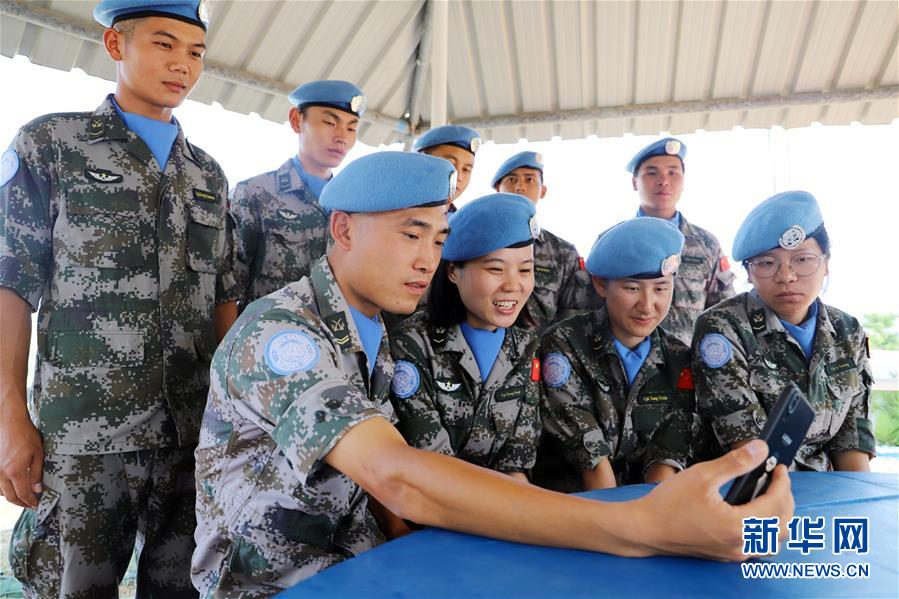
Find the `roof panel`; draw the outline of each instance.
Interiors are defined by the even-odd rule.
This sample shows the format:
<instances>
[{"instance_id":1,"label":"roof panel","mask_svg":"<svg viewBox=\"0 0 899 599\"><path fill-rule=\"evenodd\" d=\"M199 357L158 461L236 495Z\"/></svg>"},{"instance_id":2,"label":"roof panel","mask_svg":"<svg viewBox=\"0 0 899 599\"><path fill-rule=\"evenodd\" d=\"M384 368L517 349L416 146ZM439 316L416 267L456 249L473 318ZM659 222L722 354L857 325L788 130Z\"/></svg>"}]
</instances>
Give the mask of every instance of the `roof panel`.
<instances>
[{"instance_id":1,"label":"roof panel","mask_svg":"<svg viewBox=\"0 0 899 599\"><path fill-rule=\"evenodd\" d=\"M555 60L552 66L558 91L558 108L563 109L575 109L584 106L581 71L585 68L582 62L580 27L572 27L571 23L579 23L581 3L571 2L556 2L551 4L552 12L552 33L555 43Z\"/></svg>"},{"instance_id":2,"label":"roof panel","mask_svg":"<svg viewBox=\"0 0 899 599\"><path fill-rule=\"evenodd\" d=\"M636 78L634 100L637 104L663 102L668 98L673 78L673 60L678 21L678 3L672 2L639 3L637 13L638 21L637 25Z\"/></svg>"},{"instance_id":3,"label":"roof panel","mask_svg":"<svg viewBox=\"0 0 899 599\"><path fill-rule=\"evenodd\" d=\"M729 2L724 5L724 15L720 50L716 67L713 74L714 82L712 97L723 98L735 98L742 97L750 79L753 59L763 15L765 4L760 2Z\"/></svg>"},{"instance_id":4,"label":"roof panel","mask_svg":"<svg viewBox=\"0 0 899 599\"><path fill-rule=\"evenodd\" d=\"M552 103L551 85L547 85L547 81L552 81L554 72L550 60L551 51L549 45L548 32L545 23L546 4L542 2L524 2L515 4L512 13L512 25L514 32L514 48L518 51L521 86L524 91L522 102L522 110L529 112L549 109Z\"/></svg>"},{"instance_id":5,"label":"roof panel","mask_svg":"<svg viewBox=\"0 0 899 599\"><path fill-rule=\"evenodd\" d=\"M854 36L849 42L849 49L841 72L836 82L837 88L861 88L866 86L877 76L886 49L897 26L897 4L893 2L869 2L865 7ZM880 48L869 40L886 40Z\"/></svg>"},{"instance_id":6,"label":"roof panel","mask_svg":"<svg viewBox=\"0 0 899 599\"><path fill-rule=\"evenodd\" d=\"M782 94L788 91L802 45L802 32L807 23L813 4L804 2L772 2L758 57L758 67L751 89L746 90L751 94L766 95Z\"/></svg>"},{"instance_id":7,"label":"roof panel","mask_svg":"<svg viewBox=\"0 0 899 599\"><path fill-rule=\"evenodd\" d=\"M714 63L717 38L713 35L708 35L708 31L714 31L720 18L722 2L706 3L688 2L683 4L683 8L673 83L674 94L671 99L675 101L692 100L706 97L708 82L708 74Z\"/></svg>"},{"instance_id":8,"label":"roof panel","mask_svg":"<svg viewBox=\"0 0 899 599\"><path fill-rule=\"evenodd\" d=\"M848 39L859 4L854 2L821 2L816 5L816 12L803 62L800 68L794 91L818 91L828 88L838 68L841 56L846 50Z\"/></svg>"},{"instance_id":9,"label":"roof panel","mask_svg":"<svg viewBox=\"0 0 899 599\"><path fill-rule=\"evenodd\" d=\"M859 118L860 122L867 124L872 124L896 122L897 116L899 113L899 100L894 98L870 102L865 111Z\"/></svg>"},{"instance_id":10,"label":"roof panel","mask_svg":"<svg viewBox=\"0 0 899 599\"><path fill-rule=\"evenodd\" d=\"M634 76L634 46L632 33L635 26L636 3L610 2L596 4L596 26L597 104L601 106L619 106L632 103L632 96Z\"/></svg>"},{"instance_id":11,"label":"roof panel","mask_svg":"<svg viewBox=\"0 0 899 599\"><path fill-rule=\"evenodd\" d=\"M482 75L484 99L486 103L483 109L492 114L510 114L516 111L514 94L510 94L509 90L513 88L514 82L512 77L509 36L506 30L505 11L502 3L489 2L477 7L478 16L473 21L473 34L477 40L476 66L474 70Z\"/></svg>"}]
</instances>

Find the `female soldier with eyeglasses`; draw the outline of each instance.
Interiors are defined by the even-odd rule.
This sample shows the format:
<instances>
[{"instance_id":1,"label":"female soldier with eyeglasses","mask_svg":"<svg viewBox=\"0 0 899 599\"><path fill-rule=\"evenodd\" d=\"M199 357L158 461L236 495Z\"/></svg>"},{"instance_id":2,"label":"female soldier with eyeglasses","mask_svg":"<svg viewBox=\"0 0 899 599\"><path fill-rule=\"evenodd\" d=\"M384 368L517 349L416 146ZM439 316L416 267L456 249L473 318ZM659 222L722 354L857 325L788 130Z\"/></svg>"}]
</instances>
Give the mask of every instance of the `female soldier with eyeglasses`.
<instances>
[{"instance_id":1,"label":"female soldier with eyeglasses","mask_svg":"<svg viewBox=\"0 0 899 599\"><path fill-rule=\"evenodd\" d=\"M779 394L791 382L795 382L813 405L816 415L791 469L867 471L876 446L867 410L872 382L866 335L857 319L822 302L818 297L829 268L830 243L816 199L805 191L792 191L774 195L752 210L737 232L732 255L746 267L753 289L717 304L699 317L694 333L693 352L696 399L702 414L710 422L722 450L736 448L758 436Z\"/></svg>"}]
</instances>

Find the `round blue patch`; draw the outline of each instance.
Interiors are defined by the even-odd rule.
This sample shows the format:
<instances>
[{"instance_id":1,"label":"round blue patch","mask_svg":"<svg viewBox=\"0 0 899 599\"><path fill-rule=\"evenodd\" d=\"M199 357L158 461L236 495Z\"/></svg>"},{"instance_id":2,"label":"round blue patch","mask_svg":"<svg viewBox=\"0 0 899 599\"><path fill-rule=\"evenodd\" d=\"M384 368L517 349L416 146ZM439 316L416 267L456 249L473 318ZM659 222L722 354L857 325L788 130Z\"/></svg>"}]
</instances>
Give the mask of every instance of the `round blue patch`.
<instances>
[{"instance_id":1,"label":"round blue patch","mask_svg":"<svg viewBox=\"0 0 899 599\"><path fill-rule=\"evenodd\" d=\"M264 355L266 363L270 369L279 374L286 375L301 371L307 371L318 363L320 356L320 351L317 345L311 337L305 333L294 330L285 330L277 333L270 338L266 345Z\"/></svg>"},{"instance_id":2,"label":"round blue patch","mask_svg":"<svg viewBox=\"0 0 899 599\"><path fill-rule=\"evenodd\" d=\"M394 374L391 385L391 389L396 398L405 399L416 393L420 385L420 376L417 367L408 361L400 360L395 363Z\"/></svg>"},{"instance_id":3,"label":"round blue patch","mask_svg":"<svg viewBox=\"0 0 899 599\"><path fill-rule=\"evenodd\" d=\"M560 353L552 352L544 358L542 367L544 384L551 388L558 388L562 386L569 380L571 371L570 363L567 357Z\"/></svg>"},{"instance_id":4,"label":"round blue patch","mask_svg":"<svg viewBox=\"0 0 899 599\"><path fill-rule=\"evenodd\" d=\"M705 335L700 343L699 348L701 358L706 365L711 368L718 368L729 362L732 356L732 344L727 338L720 334L716 333Z\"/></svg>"},{"instance_id":5,"label":"round blue patch","mask_svg":"<svg viewBox=\"0 0 899 599\"><path fill-rule=\"evenodd\" d=\"M15 176L18 170L20 162L17 152L12 148L10 148L5 151L0 159L0 186L4 185Z\"/></svg>"}]
</instances>

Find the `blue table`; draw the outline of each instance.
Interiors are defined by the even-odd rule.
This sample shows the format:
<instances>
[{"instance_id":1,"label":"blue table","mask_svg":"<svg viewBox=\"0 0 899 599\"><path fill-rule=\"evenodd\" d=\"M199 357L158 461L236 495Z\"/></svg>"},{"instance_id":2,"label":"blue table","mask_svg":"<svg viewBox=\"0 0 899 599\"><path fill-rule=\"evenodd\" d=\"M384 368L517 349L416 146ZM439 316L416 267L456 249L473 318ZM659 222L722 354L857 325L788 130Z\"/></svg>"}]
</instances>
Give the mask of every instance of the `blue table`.
<instances>
[{"instance_id":1,"label":"blue table","mask_svg":"<svg viewBox=\"0 0 899 599\"><path fill-rule=\"evenodd\" d=\"M825 516L826 548L803 556L799 550L788 550L783 545L778 556L759 559L755 563L836 563L842 566L867 562L870 566L869 579L745 579L739 564L671 557L627 558L575 550L567 550L517 544L435 529L423 530L385 544L358 557L325 570L281 595L285 597L323 598L362 597L450 598L507 597L520 598L639 597L844 597L899 597L899 564L897 560L897 522L899 518L899 476L893 474L800 472L791 474L797 516ZM831 527L833 517L869 517L869 554L834 554ZM652 485L638 485L584 494L604 501L621 501L636 498L650 491Z\"/></svg>"}]
</instances>

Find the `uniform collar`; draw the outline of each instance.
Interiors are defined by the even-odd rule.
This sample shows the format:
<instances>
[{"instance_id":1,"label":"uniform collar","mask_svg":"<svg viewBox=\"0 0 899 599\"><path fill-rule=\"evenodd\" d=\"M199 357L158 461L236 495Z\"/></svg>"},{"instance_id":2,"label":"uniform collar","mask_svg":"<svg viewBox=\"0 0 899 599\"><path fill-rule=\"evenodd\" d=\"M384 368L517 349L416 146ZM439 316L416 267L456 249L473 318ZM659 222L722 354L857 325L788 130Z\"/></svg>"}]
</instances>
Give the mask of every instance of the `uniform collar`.
<instances>
[{"instance_id":1,"label":"uniform collar","mask_svg":"<svg viewBox=\"0 0 899 599\"><path fill-rule=\"evenodd\" d=\"M754 289L747 293L747 312L751 329L757 335L778 332L788 334L775 312L762 301L756 290ZM819 299L815 299L819 304L816 325L816 331L825 331L833 335L837 333L823 304Z\"/></svg>"},{"instance_id":2,"label":"uniform collar","mask_svg":"<svg viewBox=\"0 0 899 599\"><path fill-rule=\"evenodd\" d=\"M472 350L465 339L459 323L448 327L435 327L430 329L431 343L434 353L441 353L452 352L460 354L459 364L474 381L480 381L480 371L478 367ZM526 347L535 338L535 333L513 326L506 329L506 333L495 364L501 364L498 369L495 365L487 380L484 382L485 388L490 388L496 385L502 377L496 373L508 371L511 367L508 356L514 356L516 361Z\"/></svg>"},{"instance_id":3,"label":"uniform collar","mask_svg":"<svg viewBox=\"0 0 899 599\"><path fill-rule=\"evenodd\" d=\"M294 166L293 157L291 157L276 170L276 180L277 188L279 193L296 192L303 191L305 186L299 174Z\"/></svg>"},{"instance_id":4,"label":"uniform collar","mask_svg":"<svg viewBox=\"0 0 899 599\"><path fill-rule=\"evenodd\" d=\"M594 329L593 352L599 355L611 355L618 360L618 353L614 345L614 337L612 333L606 307L602 306L594 312ZM657 326L649 336L651 344L649 353L644 361L644 368L647 364L664 365L664 356L661 347L661 340ZM639 377L639 373L635 383Z\"/></svg>"},{"instance_id":5,"label":"uniform collar","mask_svg":"<svg viewBox=\"0 0 899 599\"><path fill-rule=\"evenodd\" d=\"M326 257L324 255L313 264L310 274L310 279L319 311L320 317L333 335L343 353L364 352L360 335L350 312L348 304L334 276Z\"/></svg>"}]
</instances>

